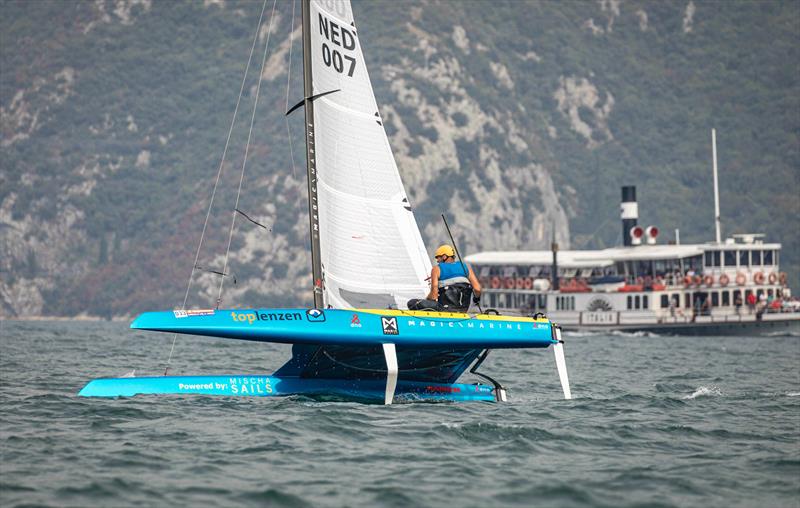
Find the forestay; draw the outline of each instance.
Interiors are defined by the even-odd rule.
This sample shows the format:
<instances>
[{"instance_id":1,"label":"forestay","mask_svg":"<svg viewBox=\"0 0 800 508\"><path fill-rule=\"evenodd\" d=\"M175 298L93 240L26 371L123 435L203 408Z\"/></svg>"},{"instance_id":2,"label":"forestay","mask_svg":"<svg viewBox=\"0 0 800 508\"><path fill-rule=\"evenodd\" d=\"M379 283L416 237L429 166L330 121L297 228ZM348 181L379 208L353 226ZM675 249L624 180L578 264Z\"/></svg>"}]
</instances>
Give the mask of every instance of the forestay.
<instances>
[{"instance_id":1,"label":"forestay","mask_svg":"<svg viewBox=\"0 0 800 508\"><path fill-rule=\"evenodd\" d=\"M430 263L391 150L366 68L349 0L312 0L310 9L311 69L314 96L334 91L314 100L314 146L317 180L321 260L324 276L325 304L337 308L405 306L409 298L420 298L428 292L427 277L430 271Z\"/></svg>"}]
</instances>

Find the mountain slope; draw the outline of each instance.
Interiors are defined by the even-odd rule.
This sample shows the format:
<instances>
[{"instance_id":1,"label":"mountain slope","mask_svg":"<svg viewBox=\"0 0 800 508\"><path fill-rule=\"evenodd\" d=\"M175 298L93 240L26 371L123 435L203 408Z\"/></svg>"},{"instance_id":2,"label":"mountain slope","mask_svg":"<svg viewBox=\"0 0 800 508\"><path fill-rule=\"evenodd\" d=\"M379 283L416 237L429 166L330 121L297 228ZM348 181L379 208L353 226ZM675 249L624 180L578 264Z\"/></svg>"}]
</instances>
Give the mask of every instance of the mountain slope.
<instances>
[{"instance_id":1,"label":"mountain slope","mask_svg":"<svg viewBox=\"0 0 800 508\"><path fill-rule=\"evenodd\" d=\"M365 55L393 149L428 246L447 239L438 215L447 212L462 250L545 248L554 233L561 244L589 248L619 243L618 208L620 185L633 183L639 187L641 222L681 231L682 242L713 239L710 128L718 128L723 233L762 232L785 246L781 262L795 288L800 286L800 242L797 225L800 208L800 6L792 2L679 3L603 0L596 2L352 2ZM261 5L257 2L203 1L98 0L90 2L3 2L0 6L0 154L0 315L126 315L147 309L172 307L182 302ZM301 98L300 46L290 1L278 4L240 209L272 228L269 232L240 221L232 243L231 276L225 280L223 305L297 305L310 303L307 225L301 113L291 117L292 155L284 118L289 50L292 54L290 104ZM198 266L206 270L221 270L256 81L249 78ZM220 276L200 270L190 289L190 304L214 305L219 291ZM258 40L265 43L267 20Z\"/></svg>"}]
</instances>

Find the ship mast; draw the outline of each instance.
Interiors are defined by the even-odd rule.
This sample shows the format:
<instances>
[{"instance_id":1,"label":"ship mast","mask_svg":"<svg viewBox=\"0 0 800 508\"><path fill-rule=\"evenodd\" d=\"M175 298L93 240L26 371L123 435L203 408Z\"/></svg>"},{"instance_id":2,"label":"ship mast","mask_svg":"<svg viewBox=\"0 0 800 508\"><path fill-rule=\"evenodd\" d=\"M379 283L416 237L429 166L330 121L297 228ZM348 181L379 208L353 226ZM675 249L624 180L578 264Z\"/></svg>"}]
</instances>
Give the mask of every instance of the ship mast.
<instances>
[{"instance_id":1,"label":"ship mast","mask_svg":"<svg viewBox=\"0 0 800 508\"><path fill-rule=\"evenodd\" d=\"M314 130L314 108L312 100L313 93L311 52L310 7L310 0L302 0L302 28L303 50L304 102L307 172L309 216L309 227L311 250L314 308L324 308L323 287L323 275L322 271L319 226L319 206L318 198Z\"/></svg>"},{"instance_id":2,"label":"ship mast","mask_svg":"<svg viewBox=\"0 0 800 508\"><path fill-rule=\"evenodd\" d=\"M715 202L715 221L716 243L721 244L721 233L720 214L719 199L718 176L717 158L716 137L716 131L712 127L712 145L713 167L714 200Z\"/></svg>"}]
</instances>

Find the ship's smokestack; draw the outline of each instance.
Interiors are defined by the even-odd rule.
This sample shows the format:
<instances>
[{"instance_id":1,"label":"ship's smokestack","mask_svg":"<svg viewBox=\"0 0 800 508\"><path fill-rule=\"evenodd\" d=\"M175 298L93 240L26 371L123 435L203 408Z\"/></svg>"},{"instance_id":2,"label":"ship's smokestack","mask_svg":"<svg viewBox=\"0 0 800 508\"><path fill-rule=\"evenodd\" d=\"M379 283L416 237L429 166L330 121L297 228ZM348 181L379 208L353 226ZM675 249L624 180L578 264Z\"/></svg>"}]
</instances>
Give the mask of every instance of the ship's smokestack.
<instances>
[{"instance_id":1,"label":"ship's smokestack","mask_svg":"<svg viewBox=\"0 0 800 508\"><path fill-rule=\"evenodd\" d=\"M636 199L636 186L622 186L621 210L623 246L632 246L631 229L637 226L638 216L638 205Z\"/></svg>"}]
</instances>

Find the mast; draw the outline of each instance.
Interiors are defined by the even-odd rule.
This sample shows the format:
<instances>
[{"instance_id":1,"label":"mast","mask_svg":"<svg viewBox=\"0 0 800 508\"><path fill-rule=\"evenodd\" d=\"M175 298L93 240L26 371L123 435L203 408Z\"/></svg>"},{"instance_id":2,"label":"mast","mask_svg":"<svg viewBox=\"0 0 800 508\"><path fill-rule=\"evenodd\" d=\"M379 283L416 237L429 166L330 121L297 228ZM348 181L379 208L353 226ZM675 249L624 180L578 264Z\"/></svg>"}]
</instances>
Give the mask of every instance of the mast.
<instances>
[{"instance_id":1,"label":"mast","mask_svg":"<svg viewBox=\"0 0 800 508\"><path fill-rule=\"evenodd\" d=\"M721 244L721 230L720 217L719 200L718 177L717 157L716 140L716 134L715 129L712 128L712 144L713 166L713 179L714 189L715 211L715 221L716 243Z\"/></svg>"},{"instance_id":2,"label":"mast","mask_svg":"<svg viewBox=\"0 0 800 508\"><path fill-rule=\"evenodd\" d=\"M302 0L303 73L304 79L304 103L307 171L309 210L309 228L311 248L312 276L314 308L324 308L323 285L319 228L319 210L314 130L314 112L311 98L313 94L312 75L311 38L310 21L311 17L310 8L310 0Z\"/></svg>"}]
</instances>

